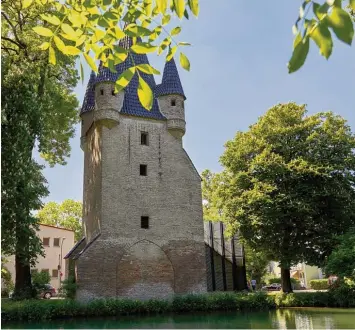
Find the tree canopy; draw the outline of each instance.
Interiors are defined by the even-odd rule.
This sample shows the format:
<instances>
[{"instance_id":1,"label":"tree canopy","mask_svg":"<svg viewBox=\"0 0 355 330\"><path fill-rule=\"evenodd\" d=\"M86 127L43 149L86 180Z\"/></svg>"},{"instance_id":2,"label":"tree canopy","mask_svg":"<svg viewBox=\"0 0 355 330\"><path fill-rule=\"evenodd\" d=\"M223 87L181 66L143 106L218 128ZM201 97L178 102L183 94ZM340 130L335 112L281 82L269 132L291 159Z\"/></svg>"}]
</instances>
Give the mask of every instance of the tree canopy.
<instances>
[{"instance_id":1,"label":"tree canopy","mask_svg":"<svg viewBox=\"0 0 355 330\"><path fill-rule=\"evenodd\" d=\"M326 262L325 269L324 269L327 275L336 275L342 278L346 277L355 279L355 229L353 229L338 238L338 242L335 248L327 259Z\"/></svg>"},{"instance_id":2,"label":"tree canopy","mask_svg":"<svg viewBox=\"0 0 355 330\"><path fill-rule=\"evenodd\" d=\"M60 203L54 202L50 202L46 203L42 209L38 212L37 216L41 224L51 225L67 229L74 230L75 234L75 241L79 240L83 237L82 220L82 203L78 201L68 199Z\"/></svg>"},{"instance_id":3,"label":"tree canopy","mask_svg":"<svg viewBox=\"0 0 355 330\"><path fill-rule=\"evenodd\" d=\"M269 259L279 261L282 270L289 270L290 266L299 262L306 262L311 265L321 265L334 247L334 236L344 233L345 229L355 224L355 153L355 137L344 119L330 112L307 116L306 107L292 103L275 105L246 132L238 132L233 140L227 142L221 161L225 168L223 179L218 190L224 206L224 215L228 230L232 232L239 231L250 247L264 251Z\"/></svg>"}]
</instances>

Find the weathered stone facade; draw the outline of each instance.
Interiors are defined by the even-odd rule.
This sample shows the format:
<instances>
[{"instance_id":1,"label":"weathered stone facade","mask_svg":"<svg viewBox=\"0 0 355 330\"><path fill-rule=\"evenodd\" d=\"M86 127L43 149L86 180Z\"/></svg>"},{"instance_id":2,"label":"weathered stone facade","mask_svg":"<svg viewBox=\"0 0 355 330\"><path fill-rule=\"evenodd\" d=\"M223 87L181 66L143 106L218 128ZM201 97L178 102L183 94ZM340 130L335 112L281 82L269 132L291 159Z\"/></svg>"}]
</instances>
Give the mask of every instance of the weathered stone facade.
<instances>
[{"instance_id":1,"label":"weathered stone facade","mask_svg":"<svg viewBox=\"0 0 355 330\"><path fill-rule=\"evenodd\" d=\"M73 249L72 258L76 259L77 299L82 300L104 297L128 297L142 299L170 297L174 294L207 292L206 275L206 265L201 192L201 179L183 147L182 137L185 133L185 116L184 103L185 97L181 88L174 93L169 84L163 85L169 74L164 71L162 88L156 95L154 109L149 113L136 111L138 115L129 115L131 109L127 108L127 98L137 91L129 88L116 95L114 91L114 84L109 81L103 81L103 75L91 76L86 97L81 115L82 121L81 145L84 152L84 189L83 220L85 232L85 239ZM141 217L149 217L149 228L142 228ZM142 132L146 134L148 141L147 146L141 143ZM140 165L146 165L147 175L140 175ZM143 58L137 58L135 63L139 63Z\"/></svg>"}]
</instances>

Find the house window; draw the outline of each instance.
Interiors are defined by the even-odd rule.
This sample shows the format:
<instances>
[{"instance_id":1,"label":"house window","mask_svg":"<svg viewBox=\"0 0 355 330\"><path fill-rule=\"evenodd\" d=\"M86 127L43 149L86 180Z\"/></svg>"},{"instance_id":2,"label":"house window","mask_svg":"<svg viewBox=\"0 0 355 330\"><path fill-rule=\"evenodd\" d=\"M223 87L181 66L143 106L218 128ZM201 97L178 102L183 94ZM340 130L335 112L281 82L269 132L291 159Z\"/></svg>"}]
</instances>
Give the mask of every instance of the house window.
<instances>
[{"instance_id":1,"label":"house window","mask_svg":"<svg viewBox=\"0 0 355 330\"><path fill-rule=\"evenodd\" d=\"M50 246L50 238L48 237L44 237L43 240L43 246Z\"/></svg>"},{"instance_id":2,"label":"house window","mask_svg":"<svg viewBox=\"0 0 355 330\"><path fill-rule=\"evenodd\" d=\"M53 246L58 247L60 246L60 238L54 238L53 242Z\"/></svg>"},{"instance_id":3,"label":"house window","mask_svg":"<svg viewBox=\"0 0 355 330\"><path fill-rule=\"evenodd\" d=\"M140 167L140 175L143 176L147 176L147 165L141 164Z\"/></svg>"},{"instance_id":4,"label":"house window","mask_svg":"<svg viewBox=\"0 0 355 330\"><path fill-rule=\"evenodd\" d=\"M144 132L141 132L141 145L148 145L148 133Z\"/></svg>"},{"instance_id":5,"label":"house window","mask_svg":"<svg viewBox=\"0 0 355 330\"><path fill-rule=\"evenodd\" d=\"M58 269L52 269L52 277L57 278L58 278Z\"/></svg>"},{"instance_id":6,"label":"house window","mask_svg":"<svg viewBox=\"0 0 355 330\"><path fill-rule=\"evenodd\" d=\"M177 100L173 99L171 101L171 106L176 106L176 101Z\"/></svg>"},{"instance_id":7,"label":"house window","mask_svg":"<svg viewBox=\"0 0 355 330\"><path fill-rule=\"evenodd\" d=\"M142 216L141 219L141 228L146 229L150 228L149 227L149 217L147 216Z\"/></svg>"},{"instance_id":8,"label":"house window","mask_svg":"<svg viewBox=\"0 0 355 330\"><path fill-rule=\"evenodd\" d=\"M101 95L104 95L104 90L102 88L100 91Z\"/></svg>"},{"instance_id":9,"label":"house window","mask_svg":"<svg viewBox=\"0 0 355 330\"><path fill-rule=\"evenodd\" d=\"M42 272L47 272L49 275L49 269L42 269Z\"/></svg>"}]
</instances>

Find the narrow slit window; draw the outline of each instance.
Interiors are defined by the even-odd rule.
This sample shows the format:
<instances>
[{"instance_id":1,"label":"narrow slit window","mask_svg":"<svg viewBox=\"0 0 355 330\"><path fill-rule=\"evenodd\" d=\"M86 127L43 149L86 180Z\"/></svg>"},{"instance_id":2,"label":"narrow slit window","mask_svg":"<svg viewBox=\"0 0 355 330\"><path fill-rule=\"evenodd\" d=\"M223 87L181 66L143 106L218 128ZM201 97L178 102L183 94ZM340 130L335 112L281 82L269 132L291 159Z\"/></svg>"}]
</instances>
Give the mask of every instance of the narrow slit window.
<instances>
[{"instance_id":1,"label":"narrow slit window","mask_svg":"<svg viewBox=\"0 0 355 330\"><path fill-rule=\"evenodd\" d=\"M177 100L173 99L171 101L171 106L176 106L176 101Z\"/></svg>"},{"instance_id":2,"label":"narrow slit window","mask_svg":"<svg viewBox=\"0 0 355 330\"><path fill-rule=\"evenodd\" d=\"M148 133L144 132L141 132L141 145L148 145Z\"/></svg>"},{"instance_id":3,"label":"narrow slit window","mask_svg":"<svg viewBox=\"0 0 355 330\"><path fill-rule=\"evenodd\" d=\"M143 176L147 176L147 165L141 164L140 167L140 175Z\"/></svg>"},{"instance_id":4,"label":"narrow slit window","mask_svg":"<svg viewBox=\"0 0 355 330\"><path fill-rule=\"evenodd\" d=\"M115 96L116 95L114 90L112 90L112 96Z\"/></svg>"},{"instance_id":5,"label":"narrow slit window","mask_svg":"<svg viewBox=\"0 0 355 330\"><path fill-rule=\"evenodd\" d=\"M101 95L104 95L104 90L102 88L100 91Z\"/></svg>"},{"instance_id":6,"label":"narrow slit window","mask_svg":"<svg viewBox=\"0 0 355 330\"><path fill-rule=\"evenodd\" d=\"M141 228L146 229L150 228L149 227L149 217L147 216L142 216L141 219Z\"/></svg>"}]
</instances>

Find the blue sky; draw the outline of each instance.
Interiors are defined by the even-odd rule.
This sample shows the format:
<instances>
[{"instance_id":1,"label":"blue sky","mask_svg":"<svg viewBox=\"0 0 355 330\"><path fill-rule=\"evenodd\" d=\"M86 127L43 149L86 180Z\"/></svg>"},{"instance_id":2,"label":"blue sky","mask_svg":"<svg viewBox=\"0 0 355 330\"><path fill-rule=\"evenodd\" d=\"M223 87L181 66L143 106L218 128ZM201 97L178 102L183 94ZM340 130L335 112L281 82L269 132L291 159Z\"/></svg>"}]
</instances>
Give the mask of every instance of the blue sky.
<instances>
[{"instance_id":1,"label":"blue sky","mask_svg":"<svg viewBox=\"0 0 355 330\"><path fill-rule=\"evenodd\" d=\"M194 46L183 49L191 62L191 72L180 70L180 75L187 98L186 109L187 132L184 138L184 146L199 172L208 167L211 171L220 171L219 158L223 152L225 142L233 137L237 130L246 130L270 107L280 102L294 101L301 104L305 103L310 113L330 110L346 118L355 132L355 46L350 47L336 40L334 52L328 61L319 55L315 45L312 46L305 65L299 72L288 75L286 65L290 56L293 36L291 30L292 25L296 19L301 1L275 0L271 1L229 0L200 0L200 18L182 22L183 31L177 40L190 42ZM83 153L80 148L80 134L78 125L76 136L71 140L72 152L66 166L47 167L44 172L49 184L50 194L45 202L52 200L59 202L69 198L82 201L83 175ZM152 65L163 70L163 58L154 55L149 57ZM75 91L81 104L86 86L86 80L83 86L80 82ZM89 70L85 69L85 77L89 77ZM161 77L157 76L155 81L160 82Z\"/></svg>"}]
</instances>

